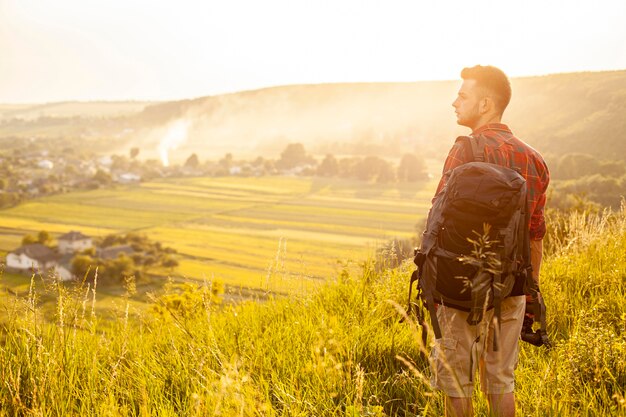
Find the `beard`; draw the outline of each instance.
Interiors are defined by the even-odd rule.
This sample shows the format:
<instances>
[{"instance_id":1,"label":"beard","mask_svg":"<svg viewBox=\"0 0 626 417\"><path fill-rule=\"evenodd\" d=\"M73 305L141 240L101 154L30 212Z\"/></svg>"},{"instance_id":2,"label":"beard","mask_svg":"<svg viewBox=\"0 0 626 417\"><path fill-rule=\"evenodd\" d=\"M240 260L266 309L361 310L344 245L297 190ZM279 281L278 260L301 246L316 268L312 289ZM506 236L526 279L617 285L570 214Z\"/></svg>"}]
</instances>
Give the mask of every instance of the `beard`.
<instances>
[{"instance_id":1,"label":"beard","mask_svg":"<svg viewBox=\"0 0 626 417\"><path fill-rule=\"evenodd\" d=\"M478 108L469 109L460 113L458 112L456 113L457 117L457 124L463 126L473 129L480 119Z\"/></svg>"}]
</instances>

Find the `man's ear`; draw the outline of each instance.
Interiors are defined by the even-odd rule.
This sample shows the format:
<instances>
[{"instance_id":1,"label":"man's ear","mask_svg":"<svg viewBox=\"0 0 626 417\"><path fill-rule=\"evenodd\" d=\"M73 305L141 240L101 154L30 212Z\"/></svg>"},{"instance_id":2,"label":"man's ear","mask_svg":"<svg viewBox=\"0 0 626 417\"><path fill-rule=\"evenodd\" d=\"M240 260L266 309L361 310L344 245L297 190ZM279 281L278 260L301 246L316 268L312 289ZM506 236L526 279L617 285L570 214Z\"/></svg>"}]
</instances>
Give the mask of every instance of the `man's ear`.
<instances>
[{"instance_id":1,"label":"man's ear","mask_svg":"<svg viewBox=\"0 0 626 417\"><path fill-rule=\"evenodd\" d=\"M479 105L479 111L481 114L485 114L491 112L494 108L495 103L494 103L492 98L488 96L485 96L480 100Z\"/></svg>"}]
</instances>

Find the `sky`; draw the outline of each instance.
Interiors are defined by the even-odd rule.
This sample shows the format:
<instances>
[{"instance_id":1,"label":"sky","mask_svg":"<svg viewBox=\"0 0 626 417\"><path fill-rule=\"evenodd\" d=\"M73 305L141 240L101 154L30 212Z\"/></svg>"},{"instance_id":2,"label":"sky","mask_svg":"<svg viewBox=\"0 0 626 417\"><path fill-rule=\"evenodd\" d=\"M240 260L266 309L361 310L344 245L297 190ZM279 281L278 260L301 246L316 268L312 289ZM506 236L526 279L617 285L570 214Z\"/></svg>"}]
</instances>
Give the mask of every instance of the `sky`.
<instances>
[{"instance_id":1,"label":"sky","mask_svg":"<svg viewBox=\"0 0 626 417\"><path fill-rule=\"evenodd\" d=\"M207 0L201 1L111 0L0 0L0 103L33 103L76 100L175 100L281 85L338 82L405 82L425 80L457 79L462 67L479 64L499 66L512 77L568 72L626 69L626 1L622 0L471 0L308 0Z\"/></svg>"}]
</instances>

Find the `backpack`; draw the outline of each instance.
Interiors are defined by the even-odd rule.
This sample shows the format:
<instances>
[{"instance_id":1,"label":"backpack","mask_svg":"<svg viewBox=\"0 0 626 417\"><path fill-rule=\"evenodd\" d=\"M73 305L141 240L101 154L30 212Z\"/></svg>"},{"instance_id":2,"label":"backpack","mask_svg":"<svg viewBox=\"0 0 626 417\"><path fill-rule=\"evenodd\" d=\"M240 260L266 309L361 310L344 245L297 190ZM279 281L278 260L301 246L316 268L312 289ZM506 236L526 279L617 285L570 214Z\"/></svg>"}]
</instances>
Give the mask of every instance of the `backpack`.
<instances>
[{"instance_id":1,"label":"backpack","mask_svg":"<svg viewBox=\"0 0 626 417\"><path fill-rule=\"evenodd\" d=\"M484 139L480 136L474 139L469 137L459 137L456 142L463 142L468 162L450 171L445 186L435 197L427 221L420 248L415 258L418 269L412 278L412 282L417 280L423 302L429 310L433 332L438 340L442 336L435 310L435 304L441 304L469 312L467 323L476 326L482 319L485 310L493 308L496 327L493 343L494 351L498 351L498 339L502 300L511 294L517 283L523 283L525 293L537 293L538 289L531 275L527 201L527 187L525 178L513 168L485 162Z\"/></svg>"}]
</instances>

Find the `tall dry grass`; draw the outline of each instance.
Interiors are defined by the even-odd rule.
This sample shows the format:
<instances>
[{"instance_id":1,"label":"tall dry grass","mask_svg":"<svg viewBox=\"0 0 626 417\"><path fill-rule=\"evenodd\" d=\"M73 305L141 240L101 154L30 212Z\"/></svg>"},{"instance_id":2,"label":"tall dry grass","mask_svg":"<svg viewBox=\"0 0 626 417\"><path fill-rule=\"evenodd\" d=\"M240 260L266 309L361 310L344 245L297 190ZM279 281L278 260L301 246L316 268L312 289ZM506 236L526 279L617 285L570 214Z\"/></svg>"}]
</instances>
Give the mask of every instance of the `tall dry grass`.
<instances>
[{"instance_id":1,"label":"tall dry grass","mask_svg":"<svg viewBox=\"0 0 626 417\"><path fill-rule=\"evenodd\" d=\"M116 318L104 318L96 314L97 290L92 284L71 288L53 284L46 290L56 295L55 317L44 314L34 290L26 299L12 298L6 310L0 350L0 415L15 416L220 416L431 416L442 415L442 397L428 386L428 366L420 354L418 331L413 321L399 323L399 305L404 305L412 264L382 271L371 262L358 265L345 261L337 277L313 294L218 306L211 284L171 288L172 293L155 298L155 307L146 312L134 311L129 303ZM552 221L562 229L552 228L542 273L542 290L549 309L549 329L556 346L550 351L528 345L522 347L517 375L519 416L587 416L626 415L626 211L593 216L571 215ZM475 399L476 415L486 415L486 402L481 395Z\"/></svg>"}]
</instances>

